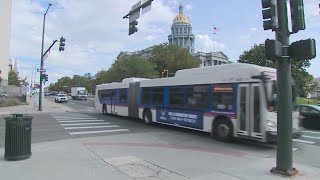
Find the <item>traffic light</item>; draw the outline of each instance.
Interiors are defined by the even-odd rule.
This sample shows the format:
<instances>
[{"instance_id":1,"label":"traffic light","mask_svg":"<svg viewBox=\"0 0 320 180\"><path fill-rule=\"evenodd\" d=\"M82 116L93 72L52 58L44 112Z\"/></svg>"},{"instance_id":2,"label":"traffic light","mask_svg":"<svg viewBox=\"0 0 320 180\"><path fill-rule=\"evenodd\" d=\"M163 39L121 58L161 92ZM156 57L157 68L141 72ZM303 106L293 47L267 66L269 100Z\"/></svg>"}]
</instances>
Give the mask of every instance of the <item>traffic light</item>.
<instances>
[{"instance_id":1,"label":"traffic light","mask_svg":"<svg viewBox=\"0 0 320 180\"><path fill-rule=\"evenodd\" d=\"M64 51L64 48L66 39L64 37L63 39L63 35L60 39L59 50L60 51Z\"/></svg>"},{"instance_id":2,"label":"traffic light","mask_svg":"<svg viewBox=\"0 0 320 180\"><path fill-rule=\"evenodd\" d=\"M138 21L135 20L129 23L129 35L133 34L138 31L138 28L136 26L138 25Z\"/></svg>"},{"instance_id":3,"label":"traffic light","mask_svg":"<svg viewBox=\"0 0 320 180\"><path fill-rule=\"evenodd\" d=\"M307 40L302 40L291 43L291 44L289 47L289 53L290 57L294 60L298 60L313 59L316 57L316 43L314 39L305 39Z\"/></svg>"},{"instance_id":4,"label":"traffic light","mask_svg":"<svg viewBox=\"0 0 320 180\"><path fill-rule=\"evenodd\" d=\"M164 77L168 77L168 70L164 70L162 73L162 79Z\"/></svg>"},{"instance_id":5,"label":"traffic light","mask_svg":"<svg viewBox=\"0 0 320 180\"><path fill-rule=\"evenodd\" d=\"M306 26L305 25L304 5L303 0L290 0L291 17L292 27L292 33L296 33L300 30L305 30Z\"/></svg>"},{"instance_id":6,"label":"traffic light","mask_svg":"<svg viewBox=\"0 0 320 180\"><path fill-rule=\"evenodd\" d=\"M45 79L44 77L46 83L48 80L48 76L49 75L45 74Z\"/></svg>"},{"instance_id":7,"label":"traffic light","mask_svg":"<svg viewBox=\"0 0 320 180\"><path fill-rule=\"evenodd\" d=\"M263 11L262 9L263 22L263 26L264 30L270 30L275 31L279 26L278 21L277 4L277 0L262 0L262 5Z\"/></svg>"}]
</instances>

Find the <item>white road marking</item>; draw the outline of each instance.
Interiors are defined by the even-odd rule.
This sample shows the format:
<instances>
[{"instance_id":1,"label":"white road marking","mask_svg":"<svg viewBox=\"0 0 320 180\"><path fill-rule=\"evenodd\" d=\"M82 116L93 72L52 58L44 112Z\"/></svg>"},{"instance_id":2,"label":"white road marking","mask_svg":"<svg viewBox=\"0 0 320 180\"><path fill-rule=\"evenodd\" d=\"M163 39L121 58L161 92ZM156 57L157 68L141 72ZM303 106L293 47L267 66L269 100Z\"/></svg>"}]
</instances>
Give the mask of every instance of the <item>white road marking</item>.
<instances>
[{"instance_id":1,"label":"white road marking","mask_svg":"<svg viewBox=\"0 0 320 180\"><path fill-rule=\"evenodd\" d=\"M316 139L320 140L320 137L311 136L303 135L301 137L313 139Z\"/></svg>"},{"instance_id":2,"label":"white road marking","mask_svg":"<svg viewBox=\"0 0 320 180\"><path fill-rule=\"evenodd\" d=\"M64 129L70 130L71 129L87 129L102 128L106 128L119 127L118 125L111 125L107 126L88 126L74 127L65 127Z\"/></svg>"},{"instance_id":3,"label":"white road marking","mask_svg":"<svg viewBox=\"0 0 320 180\"><path fill-rule=\"evenodd\" d=\"M88 134L104 133L115 132L129 131L129 129L116 129L112 130L108 130L96 131L91 131L77 132L71 132L68 134L72 135L75 135Z\"/></svg>"},{"instance_id":4,"label":"white road marking","mask_svg":"<svg viewBox=\"0 0 320 180\"><path fill-rule=\"evenodd\" d=\"M75 118L70 117L66 118L57 118L55 119L59 121L60 120L88 120L96 119L98 118L88 117Z\"/></svg>"},{"instance_id":5,"label":"white road marking","mask_svg":"<svg viewBox=\"0 0 320 180\"><path fill-rule=\"evenodd\" d=\"M298 150L298 148L292 148L292 151L294 151Z\"/></svg>"},{"instance_id":6,"label":"white road marking","mask_svg":"<svg viewBox=\"0 0 320 180\"><path fill-rule=\"evenodd\" d=\"M103 122L105 120L72 120L68 121L57 121L61 123L62 122L69 122L67 123L76 122L101 122L102 121Z\"/></svg>"},{"instance_id":7,"label":"white road marking","mask_svg":"<svg viewBox=\"0 0 320 180\"><path fill-rule=\"evenodd\" d=\"M98 125L107 124L111 124L107 122L103 122L105 123L79 123L65 124L60 124L63 126L74 126L89 125Z\"/></svg>"},{"instance_id":8,"label":"white road marking","mask_svg":"<svg viewBox=\"0 0 320 180\"><path fill-rule=\"evenodd\" d=\"M320 131L301 131L305 133L319 134L320 134Z\"/></svg>"},{"instance_id":9,"label":"white road marking","mask_svg":"<svg viewBox=\"0 0 320 180\"><path fill-rule=\"evenodd\" d=\"M315 142L311 141L304 140L298 139L293 139L294 142L296 142L308 144L315 144Z\"/></svg>"}]
</instances>

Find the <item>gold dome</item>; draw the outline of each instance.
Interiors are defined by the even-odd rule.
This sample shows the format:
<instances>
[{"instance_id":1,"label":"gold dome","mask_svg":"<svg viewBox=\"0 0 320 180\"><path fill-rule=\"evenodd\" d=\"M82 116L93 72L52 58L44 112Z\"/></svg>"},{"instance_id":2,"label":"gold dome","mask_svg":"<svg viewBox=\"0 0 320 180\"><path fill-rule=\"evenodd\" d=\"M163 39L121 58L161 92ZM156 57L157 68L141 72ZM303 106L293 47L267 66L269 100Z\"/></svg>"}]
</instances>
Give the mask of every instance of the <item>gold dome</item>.
<instances>
[{"instance_id":1,"label":"gold dome","mask_svg":"<svg viewBox=\"0 0 320 180\"><path fill-rule=\"evenodd\" d=\"M179 14L177 15L176 16L173 21L173 24L180 23L188 23L189 25L190 21L189 19L183 12L183 7L181 4L179 7Z\"/></svg>"}]
</instances>

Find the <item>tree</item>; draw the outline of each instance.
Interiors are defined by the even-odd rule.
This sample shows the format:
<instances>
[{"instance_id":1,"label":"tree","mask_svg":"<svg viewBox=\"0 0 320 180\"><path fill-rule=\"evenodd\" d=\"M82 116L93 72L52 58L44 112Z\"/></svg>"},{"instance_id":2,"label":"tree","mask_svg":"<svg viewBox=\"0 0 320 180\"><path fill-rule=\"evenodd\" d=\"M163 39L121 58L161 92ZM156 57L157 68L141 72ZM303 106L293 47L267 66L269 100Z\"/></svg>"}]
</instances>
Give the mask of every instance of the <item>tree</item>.
<instances>
[{"instance_id":1,"label":"tree","mask_svg":"<svg viewBox=\"0 0 320 180\"><path fill-rule=\"evenodd\" d=\"M120 82L125 78L133 77L148 78L155 78L156 76L155 65L143 58L138 56L126 56L126 57L119 59L114 62L106 73L106 81L107 83L114 82Z\"/></svg>"},{"instance_id":2,"label":"tree","mask_svg":"<svg viewBox=\"0 0 320 180\"><path fill-rule=\"evenodd\" d=\"M161 76L161 72L166 69L170 72L168 73L174 73L178 70L199 67L200 63L201 63L200 59L193 57L186 48L182 48L178 46L174 45L169 45L167 43L159 45L153 47L151 59L150 57L149 61L155 64L156 68L155 68L159 75L160 76Z\"/></svg>"},{"instance_id":3,"label":"tree","mask_svg":"<svg viewBox=\"0 0 320 180\"><path fill-rule=\"evenodd\" d=\"M292 61L291 72L297 88L298 90L298 94L303 97L306 97L307 93L306 94L306 89L307 83L310 79L312 77L306 70L310 65L310 60L303 60L301 61ZM238 62L241 63L246 63L253 64L270 67L274 68L276 67L276 63L275 62L271 60L267 60L265 56L265 49L264 44L258 44L260 45L255 44L250 50L246 51L244 51L242 55L240 55Z\"/></svg>"},{"instance_id":4,"label":"tree","mask_svg":"<svg viewBox=\"0 0 320 180\"><path fill-rule=\"evenodd\" d=\"M20 86L20 82L17 75L14 71L10 71L9 73L8 80L8 84L11 85Z\"/></svg>"}]
</instances>

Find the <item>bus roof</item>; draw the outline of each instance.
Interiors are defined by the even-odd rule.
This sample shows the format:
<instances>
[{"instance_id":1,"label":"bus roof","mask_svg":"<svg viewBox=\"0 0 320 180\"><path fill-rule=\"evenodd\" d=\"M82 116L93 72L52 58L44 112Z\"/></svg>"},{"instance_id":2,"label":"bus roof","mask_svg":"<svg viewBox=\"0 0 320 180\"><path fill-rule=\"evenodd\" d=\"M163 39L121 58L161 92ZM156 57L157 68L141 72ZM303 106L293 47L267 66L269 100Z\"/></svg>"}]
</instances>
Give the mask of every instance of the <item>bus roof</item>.
<instances>
[{"instance_id":1,"label":"bus roof","mask_svg":"<svg viewBox=\"0 0 320 180\"><path fill-rule=\"evenodd\" d=\"M233 64L226 64L215 66L210 66L181 70L177 71L174 77L164 78L159 78L146 81L141 81L140 85L141 87L164 86L178 85L201 84L221 83L244 82L259 82L259 79L253 79L252 76L257 75L261 75L262 72L266 72L269 74L276 74L276 69L272 68L255 65L251 64L239 63L235 63Z\"/></svg>"},{"instance_id":2,"label":"bus roof","mask_svg":"<svg viewBox=\"0 0 320 180\"><path fill-rule=\"evenodd\" d=\"M126 78L121 81L123 82L117 82L101 84L96 86L98 90L99 89L113 89L124 88L128 88L130 83L132 82L136 82L145 80L149 80L150 79L142 78Z\"/></svg>"}]
</instances>

